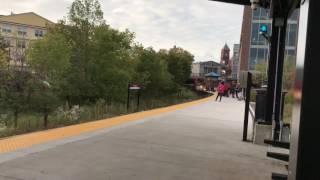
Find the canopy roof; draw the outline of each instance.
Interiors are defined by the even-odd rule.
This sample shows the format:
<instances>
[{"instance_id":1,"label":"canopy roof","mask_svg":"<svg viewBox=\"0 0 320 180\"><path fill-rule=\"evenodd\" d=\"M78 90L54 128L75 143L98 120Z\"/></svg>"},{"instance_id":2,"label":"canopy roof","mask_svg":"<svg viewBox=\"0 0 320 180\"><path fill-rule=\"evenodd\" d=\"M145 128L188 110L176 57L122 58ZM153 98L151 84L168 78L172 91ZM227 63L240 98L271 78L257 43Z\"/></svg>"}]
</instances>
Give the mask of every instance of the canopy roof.
<instances>
[{"instance_id":1,"label":"canopy roof","mask_svg":"<svg viewBox=\"0 0 320 180\"><path fill-rule=\"evenodd\" d=\"M209 0L212 1L218 1L228 3L230 3L242 5L251 5L250 0Z\"/></svg>"},{"instance_id":2,"label":"canopy roof","mask_svg":"<svg viewBox=\"0 0 320 180\"><path fill-rule=\"evenodd\" d=\"M283 10L286 9L289 16L293 11L293 10L300 7L300 0L277 0L278 2L282 2L279 4L285 5L282 8ZM208 1L213 1L229 3L242 5L246 5L250 6L251 4L250 0L210 0ZM269 3L272 1L270 0L264 0L263 2Z\"/></svg>"},{"instance_id":3,"label":"canopy roof","mask_svg":"<svg viewBox=\"0 0 320 180\"><path fill-rule=\"evenodd\" d=\"M220 76L221 75L214 72L210 72L212 73L209 73L204 76L209 77L219 78Z\"/></svg>"}]
</instances>

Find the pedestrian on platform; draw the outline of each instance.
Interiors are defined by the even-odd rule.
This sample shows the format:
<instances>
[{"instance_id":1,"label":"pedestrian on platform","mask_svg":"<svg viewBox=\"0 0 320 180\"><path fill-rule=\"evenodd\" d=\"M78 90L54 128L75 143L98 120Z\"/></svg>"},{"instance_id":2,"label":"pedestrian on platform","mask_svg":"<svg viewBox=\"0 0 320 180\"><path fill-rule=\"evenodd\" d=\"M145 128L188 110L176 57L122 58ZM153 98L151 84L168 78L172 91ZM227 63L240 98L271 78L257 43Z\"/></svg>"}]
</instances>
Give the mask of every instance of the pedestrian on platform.
<instances>
[{"instance_id":1,"label":"pedestrian on platform","mask_svg":"<svg viewBox=\"0 0 320 180\"><path fill-rule=\"evenodd\" d=\"M224 95L225 91L225 85L223 81L220 83L219 84L217 89L218 93L218 94L216 98L216 102L220 96L220 103L223 95Z\"/></svg>"},{"instance_id":2,"label":"pedestrian on platform","mask_svg":"<svg viewBox=\"0 0 320 180\"><path fill-rule=\"evenodd\" d=\"M241 90L240 83L237 83L235 91L236 97L238 100L239 98L239 97L238 93L242 91Z\"/></svg>"},{"instance_id":3,"label":"pedestrian on platform","mask_svg":"<svg viewBox=\"0 0 320 180\"><path fill-rule=\"evenodd\" d=\"M231 85L230 92L232 96L232 98L235 98L236 90L236 83L233 81Z\"/></svg>"},{"instance_id":4,"label":"pedestrian on platform","mask_svg":"<svg viewBox=\"0 0 320 180\"><path fill-rule=\"evenodd\" d=\"M224 96L229 97L230 89L230 84L226 82L225 84L224 82Z\"/></svg>"}]
</instances>

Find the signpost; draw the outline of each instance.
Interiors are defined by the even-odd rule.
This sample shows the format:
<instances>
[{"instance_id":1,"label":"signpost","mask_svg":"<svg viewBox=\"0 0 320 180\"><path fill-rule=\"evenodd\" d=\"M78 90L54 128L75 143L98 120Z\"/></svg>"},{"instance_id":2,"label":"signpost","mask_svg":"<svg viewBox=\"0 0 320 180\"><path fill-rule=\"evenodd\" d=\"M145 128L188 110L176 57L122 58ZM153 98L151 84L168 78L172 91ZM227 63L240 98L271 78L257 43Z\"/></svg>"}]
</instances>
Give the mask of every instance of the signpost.
<instances>
[{"instance_id":1,"label":"signpost","mask_svg":"<svg viewBox=\"0 0 320 180\"><path fill-rule=\"evenodd\" d=\"M131 91L136 92L137 92L137 111L139 110L140 100L140 96L142 87L140 85L136 84L130 84L129 82L128 86L128 90L127 103L127 111L129 110L130 104L130 93Z\"/></svg>"}]
</instances>

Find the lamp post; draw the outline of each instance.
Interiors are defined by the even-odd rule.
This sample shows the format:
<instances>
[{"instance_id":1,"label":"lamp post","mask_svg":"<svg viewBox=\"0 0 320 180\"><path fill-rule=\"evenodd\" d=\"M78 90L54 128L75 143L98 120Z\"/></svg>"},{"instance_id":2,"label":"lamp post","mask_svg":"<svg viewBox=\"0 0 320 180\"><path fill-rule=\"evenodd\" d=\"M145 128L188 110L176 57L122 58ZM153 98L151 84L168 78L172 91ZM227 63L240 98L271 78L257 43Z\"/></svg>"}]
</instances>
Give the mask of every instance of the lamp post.
<instances>
[{"instance_id":1,"label":"lamp post","mask_svg":"<svg viewBox=\"0 0 320 180\"><path fill-rule=\"evenodd\" d=\"M266 40L268 44L268 60L269 58L270 50L271 40L271 36L269 34L268 30L268 26L266 25L261 25L259 30L259 34L263 36ZM266 73L264 74L268 74L269 63L266 63Z\"/></svg>"},{"instance_id":2,"label":"lamp post","mask_svg":"<svg viewBox=\"0 0 320 180\"><path fill-rule=\"evenodd\" d=\"M221 72L222 77L222 81L226 81L226 70L224 68Z\"/></svg>"}]
</instances>

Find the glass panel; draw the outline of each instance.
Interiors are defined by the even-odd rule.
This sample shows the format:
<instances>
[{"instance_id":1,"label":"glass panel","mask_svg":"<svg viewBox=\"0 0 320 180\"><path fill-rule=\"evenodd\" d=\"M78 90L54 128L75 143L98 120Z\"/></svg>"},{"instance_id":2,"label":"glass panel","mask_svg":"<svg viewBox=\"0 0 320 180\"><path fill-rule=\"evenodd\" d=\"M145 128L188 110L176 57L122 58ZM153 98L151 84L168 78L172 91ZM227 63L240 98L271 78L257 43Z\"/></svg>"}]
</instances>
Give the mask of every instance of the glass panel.
<instances>
[{"instance_id":1,"label":"glass panel","mask_svg":"<svg viewBox=\"0 0 320 180\"><path fill-rule=\"evenodd\" d=\"M27 28L25 27L18 27L18 35L23 35L23 36L27 35Z\"/></svg>"},{"instance_id":2,"label":"glass panel","mask_svg":"<svg viewBox=\"0 0 320 180\"><path fill-rule=\"evenodd\" d=\"M289 41L288 45L291 46L296 46L297 34L297 25L295 24L291 24L290 26L290 30L288 34L289 34Z\"/></svg>"},{"instance_id":3,"label":"glass panel","mask_svg":"<svg viewBox=\"0 0 320 180\"><path fill-rule=\"evenodd\" d=\"M260 8L256 9L258 10L253 11L253 20L259 20L260 16Z\"/></svg>"},{"instance_id":4,"label":"glass panel","mask_svg":"<svg viewBox=\"0 0 320 180\"><path fill-rule=\"evenodd\" d=\"M253 23L252 26L251 40L251 44L254 45L258 45L259 39L259 31L258 33L259 29L259 23Z\"/></svg>"},{"instance_id":5,"label":"glass panel","mask_svg":"<svg viewBox=\"0 0 320 180\"><path fill-rule=\"evenodd\" d=\"M11 27L12 26L8 26L6 25L2 27L2 32L5 33L11 33L12 32Z\"/></svg>"},{"instance_id":6,"label":"glass panel","mask_svg":"<svg viewBox=\"0 0 320 180\"><path fill-rule=\"evenodd\" d=\"M292 49L286 50L286 54L285 52L286 58L292 58L296 56L296 50L292 50L290 50Z\"/></svg>"},{"instance_id":7,"label":"glass panel","mask_svg":"<svg viewBox=\"0 0 320 180\"><path fill-rule=\"evenodd\" d=\"M269 20L269 14L268 10L261 8L261 15L260 19L265 20Z\"/></svg>"},{"instance_id":8,"label":"glass panel","mask_svg":"<svg viewBox=\"0 0 320 180\"><path fill-rule=\"evenodd\" d=\"M250 51L249 67L249 70L254 70L255 68L255 64L256 64L258 60L257 59L257 48L251 48Z\"/></svg>"},{"instance_id":9,"label":"glass panel","mask_svg":"<svg viewBox=\"0 0 320 180\"><path fill-rule=\"evenodd\" d=\"M260 63L266 61L266 56L265 49L263 48L259 48L258 51L257 59L257 63Z\"/></svg>"},{"instance_id":10,"label":"glass panel","mask_svg":"<svg viewBox=\"0 0 320 180\"><path fill-rule=\"evenodd\" d=\"M41 30L35 30L35 36L38 37L43 37L43 31Z\"/></svg>"}]
</instances>

